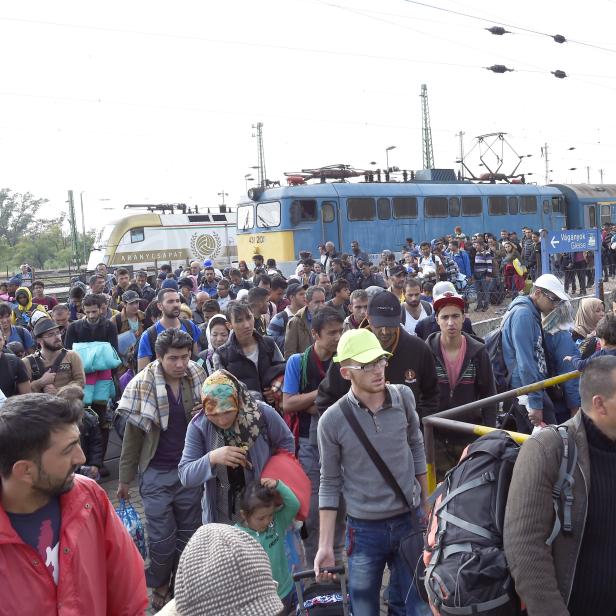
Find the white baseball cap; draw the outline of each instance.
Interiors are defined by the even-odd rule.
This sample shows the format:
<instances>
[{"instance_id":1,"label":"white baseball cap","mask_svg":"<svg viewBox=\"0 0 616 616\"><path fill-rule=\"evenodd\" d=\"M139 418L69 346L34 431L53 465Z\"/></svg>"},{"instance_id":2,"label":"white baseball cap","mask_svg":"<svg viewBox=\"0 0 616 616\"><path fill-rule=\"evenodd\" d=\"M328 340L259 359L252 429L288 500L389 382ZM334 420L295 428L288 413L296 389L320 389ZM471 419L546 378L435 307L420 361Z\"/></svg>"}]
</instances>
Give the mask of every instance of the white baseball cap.
<instances>
[{"instance_id":1,"label":"white baseball cap","mask_svg":"<svg viewBox=\"0 0 616 616\"><path fill-rule=\"evenodd\" d=\"M566 301L570 300L570 297L566 293L562 282L552 274L544 274L535 279L534 286L535 286L550 292L557 296L560 299Z\"/></svg>"}]
</instances>

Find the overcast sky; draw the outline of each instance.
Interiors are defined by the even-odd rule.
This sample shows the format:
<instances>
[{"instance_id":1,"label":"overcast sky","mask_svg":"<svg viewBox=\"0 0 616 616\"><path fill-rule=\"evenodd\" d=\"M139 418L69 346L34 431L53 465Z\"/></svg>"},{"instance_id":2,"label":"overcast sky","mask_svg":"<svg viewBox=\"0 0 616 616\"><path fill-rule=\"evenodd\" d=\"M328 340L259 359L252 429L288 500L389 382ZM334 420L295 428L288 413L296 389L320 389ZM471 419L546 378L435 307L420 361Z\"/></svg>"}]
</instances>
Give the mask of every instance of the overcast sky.
<instances>
[{"instance_id":1,"label":"overcast sky","mask_svg":"<svg viewBox=\"0 0 616 616\"><path fill-rule=\"evenodd\" d=\"M205 206L220 203L219 191L228 193L227 202L235 203L245 191L244 177L257 162L257 146L251 126L263 121L268 179L282 179L283 172L341 162L368 169L373 161L385 167L385 147L395 145L389 164L413 170L422 167L420 85L428 85L436 167L454 167L459 150L458 131L465 131L465 150L470 150L474 136L503 130L518 154L533 154L520 169L535 174L527 179L543 182L545 169L540 146L548 142L553 182L586 182L586 165L593 183L603 168L605 182L616 182L616 145L614 103L616 92L616 42L612 41L616 12L615 0L557 1L432 0L433 5L495 20L483 23L401 0L226 0L222 2L109 1L98 3L58 1L3 2L0 12L0 44L4 60L0 100L1 185L50 199L49 214L65 209L66 190L84 191L87 227L99 227L120 212L107 210L131 202L183 202ZM612 52L513 30L513 34L497 37L483 29L498 21L605 47ZM501 63L517 71L501 75L480 68ZM570 77L559 81L549 72L563 69ZM479 173L478 161L472 153L466 161Z\"/></svg>"}]
</instances>

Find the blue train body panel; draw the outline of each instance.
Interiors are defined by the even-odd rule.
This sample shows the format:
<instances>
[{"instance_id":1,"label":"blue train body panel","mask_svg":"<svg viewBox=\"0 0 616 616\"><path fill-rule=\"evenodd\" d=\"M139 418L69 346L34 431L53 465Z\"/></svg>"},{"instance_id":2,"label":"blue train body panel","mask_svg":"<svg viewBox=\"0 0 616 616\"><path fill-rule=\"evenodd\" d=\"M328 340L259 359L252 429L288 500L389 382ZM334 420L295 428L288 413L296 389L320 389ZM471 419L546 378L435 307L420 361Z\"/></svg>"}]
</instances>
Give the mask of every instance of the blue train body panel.
<instances>
[{"instance_id":1,"label":"blue train body panel","mask_svg":"<svg viewBox=\"0 0 616 616\"><path fill-rule=\"evenodd\" d=\"M551 186L561 191L565 199L567 216L567 227L572 229L591 228L616 220L616 185L610 184L585 184L571 185L553 184Z\"/></svg>"},{"instance_id":2,"label":"blue train body panel","mask_svg":"<svg viewBox=\"0 0 616 616\"><path fill-rule=\"evenodd\" d=\"M378 253L386 248L398 250L410 236L417 242L453 233L454 227L461 226L464 233L491 232L498 236L501 229L520 230L524 225L532 228L561 229L566 225L566 213L562 187L521 184L475 184L467 182L350 183L338 182L264 189L256 201L246 201L238 205L238 234L265 234L283 231L292 232L295 255L302 249L315 252L318 243L330 240L341 250L348 251L352 240L358 240L363 249L370 253Z\"/></svg>"}]
</instances>

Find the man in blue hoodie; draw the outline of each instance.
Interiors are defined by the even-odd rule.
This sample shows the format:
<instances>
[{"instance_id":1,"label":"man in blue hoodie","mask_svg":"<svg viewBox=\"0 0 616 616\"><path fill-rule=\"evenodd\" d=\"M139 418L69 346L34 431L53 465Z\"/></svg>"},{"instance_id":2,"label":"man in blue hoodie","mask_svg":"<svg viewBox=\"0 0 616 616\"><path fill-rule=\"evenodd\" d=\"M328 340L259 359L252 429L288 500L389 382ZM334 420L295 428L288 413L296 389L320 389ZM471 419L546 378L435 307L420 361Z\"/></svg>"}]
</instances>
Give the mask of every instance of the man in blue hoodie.
<instances>
[{"instance_id":1,"label":"man in blue hoodie","mask_svg":"<svg viewBox=\"0 0 616 616\"><path fill-rule=\"evenodd\" d=\"M470 260L468 253L465 251L460 249L458 240L451 239L448 246L449 249L446 253L450 258L454 260L457 265L460 272L470 279L472 275Z\"/></svg>"},{"instance_id":2,"label":"man in blue hoodie","mask_svg":"<svg viewBox=\"0 0 616 616\"><path fill-rule=\"evenodd\" d=\"M561 301L569 300L562 283L553 274L545 274L538 277L529 296L518 296L510 305L502 323L502 347L504 361L509 368L511 376L510 388L518 388L547 378L547 370L542 323L542 319L553 311ZM552 424L556 421L553 405L544 390L528 394L528 418L533 426L538 426L543 423Z\"/></svg>"}]
</instances>

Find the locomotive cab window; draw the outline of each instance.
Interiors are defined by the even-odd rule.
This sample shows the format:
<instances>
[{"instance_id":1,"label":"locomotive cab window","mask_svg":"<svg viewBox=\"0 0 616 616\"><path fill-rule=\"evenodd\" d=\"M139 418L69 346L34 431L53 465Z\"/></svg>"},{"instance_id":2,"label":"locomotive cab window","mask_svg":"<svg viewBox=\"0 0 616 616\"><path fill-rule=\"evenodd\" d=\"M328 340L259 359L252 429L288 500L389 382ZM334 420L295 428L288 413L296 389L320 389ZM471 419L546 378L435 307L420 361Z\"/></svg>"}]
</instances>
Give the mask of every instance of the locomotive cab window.
<instances>
[{"instance_id":1,"label":"locomotive cab window","mask_svg":"<svg viewBox=\"0 0 616 616\"><path fill-rule=\"evenodd\" d=\"M295 226L302 222L313 222L317 220L317 204L316 200L308 199L302 200L294 200L291 204L291 223Z\"/></svg>"},{"instance_id":2,"label":"locomotive cab window","mask_svg":"<svg viewBox=\"0 0 616 616\"><path fill-rule=\"evenodd\" d=\"M389 198L379 198L377 201L377 214L379 220L387 220L391 218L391 207Z\"/></svg>"},{"instance_id":3,"label":"locomotive cab window","mask_svg":"<svg viewBox=\"0 0 616 616\"><path fill-rule=\"evenodd\" d=\"M519 210L519 205L518 198L516 197L508 197L508 200L509 214L512 215L518 214Z\"/></svg>"},{"instance_id":4,"label":"locomotive cab window","mask_svg":"<svg viewBox=\"0 0 616 616\"><path fill-rule=\"evenodd\" d=\"M481 197L462 197L462 216L480 216L483 210L483 206Z\"/></svg>"},{"instance_id":5,"label":"locomotive cab window","mask_svg":"<svg viewBox=\"0 0 616 616\"><path fill-rule=\"evenodd\" d=\"M417 218L418 212L417 199L414 197L395 197L393 200L393 217L396 219Z\"/></svg>"},{"instance_id":6,"label":"locomotive cab window","mask_svg":"<svg viewBox=\"0 0 616 616\"><path fill-rule=\"evenodd\" d=\"M371 198L349 198L347 201L347 216L349 221L361 221L374 220L376 216L376 207L375 200Z\"/></svg>"},{"instance_id":7,"label":"locomotive cab window","mask_svg":"<svg viewBox=\"0 0 616 616\"><path fill-rule=\"evenodd\" d=\"M537 213L537 198L534 196L523 196L519 198L520 204L520 213Z\"/></svg>"},{"instance_id":8,"label":"locomotive cab window","mask_svg":"<svg viewBox=\"0 0 616 616\"><path fill-rule=\"evenodd\" d=\"M251 229L254 225L254 209L253 205L242 205L238 207L237 214L237 223L238 229L242 231L247 229Z\"/></svg>"},{"instance_id":9,"label":"locomotive cab window","mask_svg":"<svg viewBox=\"0 0 616 616\"><path fill-rule=\"evenodd\" d=\"M506 215L508 210L507 207L507 197L496 196L494 197L490 197L488 201L488 213L491 215Z\"/></svg>"},{"instance_id":10,"label":"locomotive cab window","mask_svg":"<svg viewBox=\"0 0 616 616\"><path fill-rule=\"evenodd\" d=\"M256 213L257 227L265 229L280 226L280 202L276 201L274 202L262 203L258 203L256 209Z\"/></svg>"},{"instance_id":11,"label":"locomotive cab window","mask_svg":"<svg viewBox=\"0 0 616 616\"><path fill-rule=\"evenodd\" d=\"M444 197L426 197L424 200L424 213L425 217L440 217L444 218L448 217L448 198Z\"/></svg>"},{"instance_id":12,"label":"locomotive cab window","mask_svg":"<svg viewBox=\"0 0 616 616\"><path fill-rule=\"evenodd\" d=\"M130 234L131 243L135 243L144 241L144 228L142 227L140 228L131 229Z\"/></svg>"},{"instance_id":13,"label":"locomotive cab window","mask_svg":"<svg viewBox=\"0 0 616 616\"><path fill-rule=\"evenodd\" d=\"M550 212L550 201L546 199L544 199L543 202L543 213L545 214L549 214Z\"/></svg>"}]
</instances>

